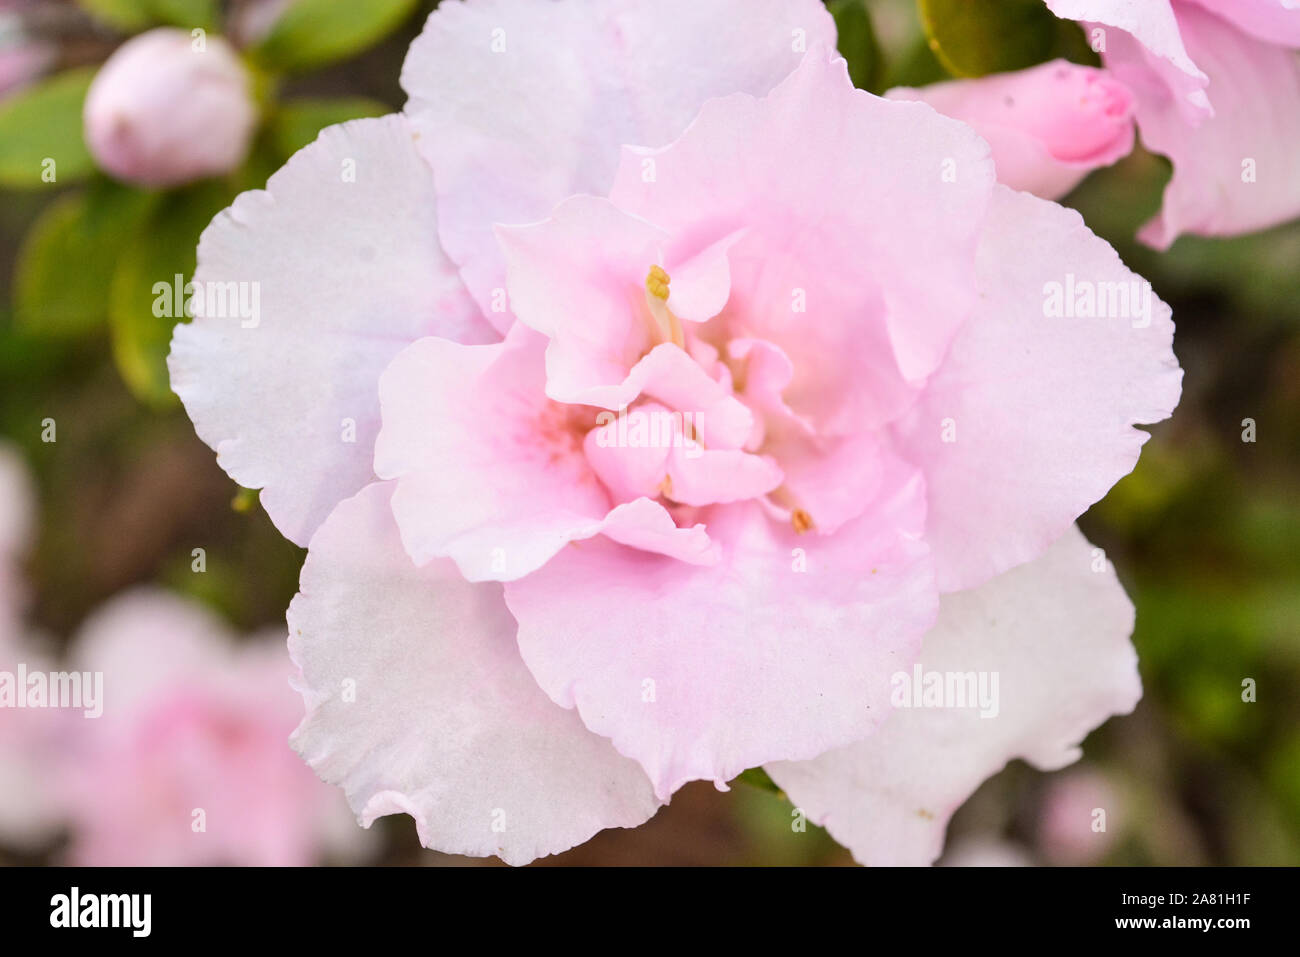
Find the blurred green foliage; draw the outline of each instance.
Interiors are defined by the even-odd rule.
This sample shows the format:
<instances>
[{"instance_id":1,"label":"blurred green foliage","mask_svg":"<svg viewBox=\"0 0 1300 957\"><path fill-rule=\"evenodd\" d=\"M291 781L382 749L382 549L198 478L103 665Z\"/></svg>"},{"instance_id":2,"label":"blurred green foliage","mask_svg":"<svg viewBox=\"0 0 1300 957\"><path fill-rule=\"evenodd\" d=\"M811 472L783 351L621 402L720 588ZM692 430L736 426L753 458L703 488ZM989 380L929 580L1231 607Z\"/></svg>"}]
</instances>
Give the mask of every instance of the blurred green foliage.
<instances>
[{"instance_id":1,"label":"blurred green foliage","mask_svg":"<svg viewBox=\"0 0 1300 957\"><path fill-rule=\"evenodd\" d=\"M87 91L94 74L93 69L81 68L67 71L35 84L23 92L0 102L0 188L38 188L73 183L88 176L95 167L82 138L82 109Z\"/></svg>"},{"instance_id":2,"label":"blurred green foliage","mask_svg":"<svg viewBox=\"0 0 1300 957\"><path fill-rule=\"evenodd\" d=\"M977 77L992 73L1018 70L1059 57L1097 66L1099 60L1089 47L1081 29L1076 23L1056 18L1040 0L919 0L919 8L928 44L944 67L956 77Z\"/></svg>"},{"instance_id":3,"label":"blurred green foliage","mask_svg":"<svg viewBox=\"0 0 1300 957\"><path fill-rule=\"evenodd\" d=\"M367 0L363 4L352 0L295 0L286 10L269 32L250 52L256 62L271 70L296 72L316 68L352 56L376 42L409 18L417 6L418 0Z\"/></svg>"}]
</instances>

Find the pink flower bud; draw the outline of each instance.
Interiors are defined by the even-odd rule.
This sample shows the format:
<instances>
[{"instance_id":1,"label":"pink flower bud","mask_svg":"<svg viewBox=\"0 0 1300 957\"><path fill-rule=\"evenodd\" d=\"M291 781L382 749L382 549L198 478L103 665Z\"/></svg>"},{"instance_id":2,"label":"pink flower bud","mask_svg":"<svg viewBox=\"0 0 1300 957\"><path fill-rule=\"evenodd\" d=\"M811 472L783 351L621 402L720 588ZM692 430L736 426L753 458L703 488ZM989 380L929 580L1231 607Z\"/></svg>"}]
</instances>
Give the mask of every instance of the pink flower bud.
<instances>
[{"instance_id":1,"label":"pink flower bud","mask_svg":"<svg viewBox=\"0 0 1300 957\"><path fill-rule=\"evenodd\" d=\"M1025 70L939 84L920 89L898 88L886 94L891 99L922 100L938 111L972 126L991 146L999 180L1009 186L1055 200L1069 191L1092 169L1112 164L1131 151L1134 141L1134 99L1130 90L1106 71L1057 60Z\"/></svg>"},{"instance_id":2,"label":"pink flower bud","mask_svg":"<svg viewBox=\"0 0 1300 957\"><path fill-rule=\"evenodd\" d=\"M179 29L159 28L135 37L114 52L95 77L87 97L84 116L86 142L100 166L119 179L147 186L168 186L231 171L245 158L256 119L256 110L249 91L249 77L229 44L217 37L194 37Z\"/></svg>"}]
</instances>

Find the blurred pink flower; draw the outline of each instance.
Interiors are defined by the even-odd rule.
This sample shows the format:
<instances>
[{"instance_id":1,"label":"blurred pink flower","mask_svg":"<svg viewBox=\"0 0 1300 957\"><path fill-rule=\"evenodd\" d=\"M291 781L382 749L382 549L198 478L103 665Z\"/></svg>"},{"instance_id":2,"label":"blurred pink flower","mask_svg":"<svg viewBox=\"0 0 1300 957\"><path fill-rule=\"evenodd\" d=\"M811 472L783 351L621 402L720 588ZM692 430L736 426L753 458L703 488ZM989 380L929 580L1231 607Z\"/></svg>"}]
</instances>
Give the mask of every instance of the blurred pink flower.
<instances>
[{"instance_id":1,"label":"blurred pink flower","mask_svg":"<svg viewBox=\"0 0 1300 957\"><path fill-rule=\"evenodd\" d=\"M94 79L85 102L85 140L100 167L121 180L145 186L163 187L230 172L244 160L256 120L256 109L251 97L249 76L233 49L218 36L192 37L190 33L176 28L158 28L130 39L111 55Z\"/></svg>"},{"instance_id":2,"label":"blurred pink flower","mask_svg":"<svg viewBox=\"0 0 1300 957\"><path fill-rule=\"evenodd\" d=\"M967 837L947 849L938 865L950 867L1024 867L1033 865L1033 860L1025 849L1016 844L990 836Z\"/></svg>"},{"instance_id":3,"label":"blurred pink flower","mask_svg":"<svg viewBox=\"0 0 1300 957\"><path fill-rule=\"evenodd\" d=\"M23 588L20 566L23 556L31 541L35 518L35 494L31 478L19 452L6 444L0 443L0 624L0 634L11 630L8 625L20 622L22 608L21 595Z\"/></svg>"},{"instance_id":4,"label":"blurred pink flower","mask_svg":"<svg viewBox=\"0 0 1300 957\"><path fill-rule=\"evenodd\" d=\"M1103 40L1105 65L1137 96L1136 121L1145 146L1172 159L1174 170L1160 213L1140 231L1141 240L1164 250L1180 235L1228 236L1266 228L1300 215L1300 179L1295 172L1295 158L1300 150L1300 6L1292 0L1059 0L1045 0L1057 16L1083 21L1098 47Z\"/></svg>"},{"instance_id":5,"label":"blurred pink flower","mask_svg":"<svg viewBox=\"0 0 1300 957\"><path fill-rule=\"evenodd\" d=\"M1167 306L1134 292L1134 310L1052 316L1044 286L1064 282L1139 290L1143 285L1072 211L996 184L987 145L968 128L918 103L892 102L852 89L825 7L813 0L528 3L484 0L436 9L405 60L406 113L329 128L257 192L244 194L202 235L197 284L257 284L260 321L208 314L175 331L171 382L225 470L261 495L277 527L310 550L290 614L290 644L308 711L294 744L323 777L340 784L365 825L384 813L411 813L425 846L522 863L576 845L603 827L638 825L687 780L725 781L757 764L863 862L931 862L939 853L948 816L986 776L1017 755L1049 769L1074 761L1085 732L1138 700L1131 607L1110 570L1071 524L1133 466L1146 435L1132 425L1167 417L1181 389ZM919 664L954 672L1000 672L1005 696L995 720L960 707L890 713L892 674Z\"/></svg>"},{"instance_id":6,"label":"blurred pink flower","mask_svg":"<svg viewBox=\"0 0 1300 957\"><path fill-rule=\"evenodd\" d=\"M1040 814L1038 842L1043 854L1051 863L1069 865L1087 865L1096 863L1103 859L1113 846L1124 825L1124 810L1119 794L1105 775L1090 768L1081 768L1054 776L1049 780Z\"/></svg>"},{"instance_id":7,"label":"blurred pink flower","mask_svg":"<svg viewBox=\"0 0 1300 957\"><path fill-rule=\"evenodd\" d=\"M247 0L233 9L227 28L232 39L241 47L251 46L266 36L295 0Z\"/></svg>"},{"instance_id":8,"label":"blurred pink flower","mask_svg":"<svg viewBox=\"0 0 1300 957\"><path fill-rule=\"evenodd\" d=\"M60 822L47 774L54 730L51 712L4 708L0 708L0 831L0 845L33 851L52 838ZM0 671L14 675L21 664L33 671L47 671L50 664L39 643L26 633L24 622L25 588L19 561L29 545L33 529L35 496L30 477L20 455L6 445L0 445Z\"/></svg>"},{"instance_id":9,"label":"blurred pink flower","mask_svg":"<svg viewBox=\"0 0 1300 957\"><path fill-rule=\"evenodd\" d=\"M164 592L142 589L116 596L87 620L70 649L67 669L103 674L103 712L99 718L85 718L79 710L65 715L55 777L72 836L69 852L73 863L87 865L307 865L335 853L350 855L358 851L357 831L336 792L322 784L291 752L286 741L300 714L278 630L238 643L211 615L193 603Z\"/></svg>"},{"instance_id":10,"label":"blurred pink flower","mask_svg":"<svg viewBox=\"0 0 1300 957\"><path fill-rule=\"evenodd\" d=\"M1133 99L1129 90L1105 71L1057 60L1021 71L937 84L923 88L895 88L885 95L891 99L920 100L951 117L970 124L991 146L1000 183L1053 200L1069 192L1091 170L1112 164L1130 152L1134 144Z\"/></svg>"},{"instance_id":11,"label":"blurred pink flower","mask_svg":"<svg viewBox=\"0 0 1300 957\"><path fill-rule=\"evenodd\" d=\"M26 34L15 12L21 8L0 2L0 100L39 76L54 60L54 52L48 45L37 42Z\"/></svg>"}]
</instances>

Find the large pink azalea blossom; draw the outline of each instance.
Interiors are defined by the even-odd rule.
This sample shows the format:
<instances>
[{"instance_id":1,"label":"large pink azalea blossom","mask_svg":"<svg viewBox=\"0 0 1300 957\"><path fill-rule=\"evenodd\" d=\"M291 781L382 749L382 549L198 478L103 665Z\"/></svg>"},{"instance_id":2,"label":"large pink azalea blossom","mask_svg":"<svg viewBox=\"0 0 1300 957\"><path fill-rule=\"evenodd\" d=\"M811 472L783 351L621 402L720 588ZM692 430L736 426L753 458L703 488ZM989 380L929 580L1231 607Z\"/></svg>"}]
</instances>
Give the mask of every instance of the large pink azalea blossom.
<instances>
[{"instance_id":1,"label":"large pink azalea blossom","mask_svg":"<svg viewBox=\"0 0 1300 957\"><path fill-rule=\"evenodd\" d=\"M1136 119L1145 146L1172 159L1174 171L1160 213L1141 230L1140 239L1163 250L1180 235L1229 236L1270 227L1300 215L1300 177L1295 176L1295 160L1300 148L1300 4L1285 0L1045 0L1056 16L1079 20L1105 42L1103 62L1137 97Z\"/></svg>"},{"instance_id":2,"label":"large pink azalea blossom","mask_svg":"<svg viewBox=\"0 0 1300 957\"><path fill-rule=\"evenodd\" d=\"M725 781L760 764L862 861L934 859L948 815L983 778L1017 755L1046 768L1069 763L1086 731L1138 700L1129 605L1111 570L1071 524L1134 465L1146 434L1132 426L1166 418L1180 393L1169 311L1070 210L996 184L988 147L971 129L919 103L885 101L852 88L825 8L812 0L524 3L442 3L409 53L402 75L410 100L404 114L335 126L212 223L199 244L198 284L259 283L259 321L210 313L175 332L172 384L226 471L253 488L282 532L310 548L288 624L307 712L294 745L324 779L340 784L365 825L384 813L410 813L426 846L520 863L573 846L603 827L639 825L688 780ZM896 674L916 667L1000 672L1005 697L994 720L960 709L905 711L892 706ZM1051 305L1068 285L1070 309Z\"/></svg>"}]
</instances>

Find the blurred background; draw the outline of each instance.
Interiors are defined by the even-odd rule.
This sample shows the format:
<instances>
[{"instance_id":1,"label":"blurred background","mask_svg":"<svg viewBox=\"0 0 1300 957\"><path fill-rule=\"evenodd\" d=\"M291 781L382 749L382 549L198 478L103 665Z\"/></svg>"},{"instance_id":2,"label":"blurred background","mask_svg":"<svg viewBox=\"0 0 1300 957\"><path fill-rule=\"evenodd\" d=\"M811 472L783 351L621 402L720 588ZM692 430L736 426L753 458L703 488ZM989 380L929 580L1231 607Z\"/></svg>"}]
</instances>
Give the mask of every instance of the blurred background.
<instances>
[{"instance_id":1,"label":"blurred background","mask_svg":"<svg viewBox=\"0 0 1300 957\"><path fill-rule=\"evenodd\" d=\"M57 657L95 609L133 585L160 586L210 609L234 635L281 628L304 553L279 536L255 500L225 477L168 388L162 363L173 320L152 315L150 286L158 278L192 271L198 233L239 191L263 185L268 174L329 122L401 108L399 73L405 51L434 3L375 2L370 19L339 20L331 42L313 48L283 37L286 0L242 3L0 0L0 307L0 432L34 475L37 507L33 541L20 560L27 596L23 619ZM1156 427L1136 470L1082 519L1083 529L1112 559L1137 608L1136 643L1146 694L1133 715L1109 721L1086 741L1082 763L1051 775L1014 763L982 786L950 826L947 859L951 863L1294 864L1300 861L1300 450L1300 224L1234 240L1181 239L1160 255L1134 242L1135 229L1156 211L1170 164L1140 149L1117 165L1094 173L1066 199L1174 309L1177 354L1186 374L1182 403L1172 420ZM97 171L77 147L81 102L93 70L127 37L159 22L223 24L252 66L261 117L247 161L233 173L176 189L132 189ZM793 832L789 803L763 787L737 781L729 794L700 783L686 787L653 821L634 831L604 831L584 846L538 864L850 864L848 854L815 828ZM909 2L871 2L872 62L855 61L855 82L874 88L943 78ZM490 864L423 851L405 817L383 819L365 849L317 855L325 863ZM63 827L38 840L0 844L0 863L63 861L71 834ZM26 182L19 159L58 136L72 136L56 182ZM1104 835L1086 828L1089 808L1108 809ZM53 76L64 84L33 106L26 99ZM57 422L57 442L42 441L47 418ZM1256 701L1243 702L1243 680L1256 682ZM194 571L195 548L204 549L205 569ZM373 5L323 3L323 11ZM285 60L284 48L311 54Z\"/></svg>"}]
</instances>

